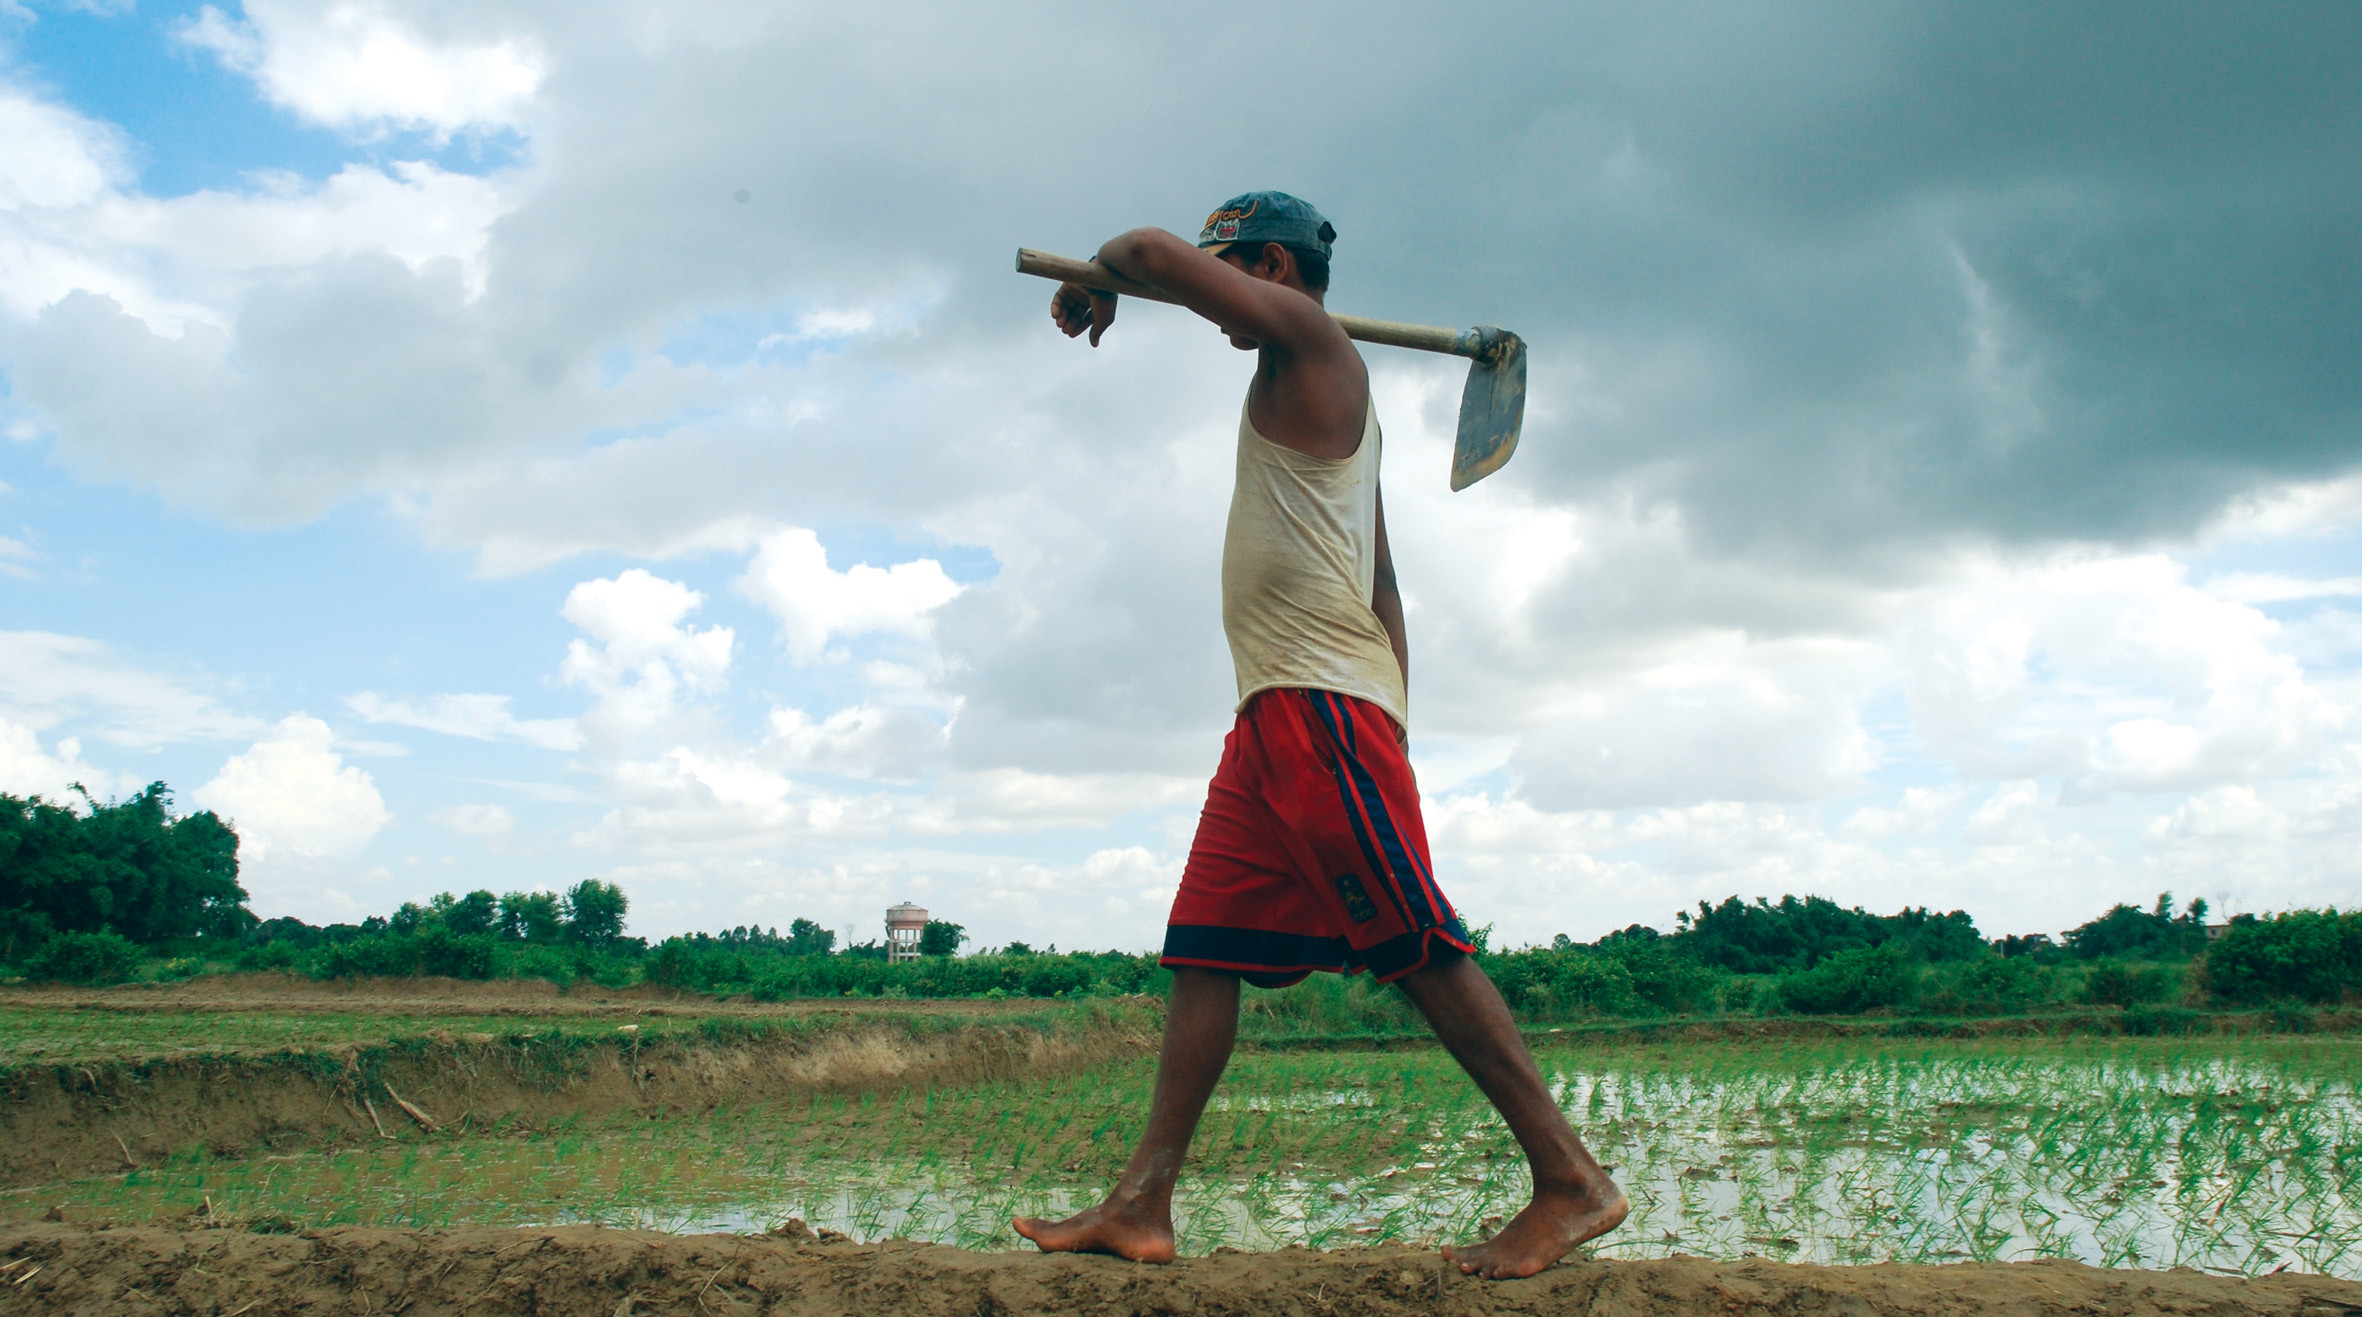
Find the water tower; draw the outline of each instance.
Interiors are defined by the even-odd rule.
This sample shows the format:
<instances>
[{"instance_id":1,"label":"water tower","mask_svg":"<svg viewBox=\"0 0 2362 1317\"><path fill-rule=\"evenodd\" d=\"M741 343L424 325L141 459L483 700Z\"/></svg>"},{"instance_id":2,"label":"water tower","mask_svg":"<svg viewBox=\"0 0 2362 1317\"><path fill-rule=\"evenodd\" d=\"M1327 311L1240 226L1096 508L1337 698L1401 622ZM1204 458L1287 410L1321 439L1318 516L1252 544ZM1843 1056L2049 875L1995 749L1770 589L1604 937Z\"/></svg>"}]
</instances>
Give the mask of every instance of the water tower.
<instances>
[{"instance_id":1,"label":"water tower","mask_svg":"<svg viewBox=\"0 0 2362 1317\"><path fill-rule=\"evenodd\" d=\"M920 942L929 917L927 910L905 901L889 908L886 915L886 937L887 958L890 963L917 960L920 956Z\"/></svg>"}]
</instances>

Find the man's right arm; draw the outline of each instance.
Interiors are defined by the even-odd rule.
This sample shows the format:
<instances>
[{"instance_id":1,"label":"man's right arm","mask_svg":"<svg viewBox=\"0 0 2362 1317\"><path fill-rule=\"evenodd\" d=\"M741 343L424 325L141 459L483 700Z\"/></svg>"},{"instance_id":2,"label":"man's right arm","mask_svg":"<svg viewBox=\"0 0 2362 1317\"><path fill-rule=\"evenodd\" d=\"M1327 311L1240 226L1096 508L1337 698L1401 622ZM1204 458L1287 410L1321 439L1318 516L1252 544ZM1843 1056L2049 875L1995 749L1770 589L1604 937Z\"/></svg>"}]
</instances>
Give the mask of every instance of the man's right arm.
<instances>
[{"instance_id":1,"label":"man's right arm","mask_svg":"<svg viewBox=\"0 0 2362 1317\"><path fill-rule=\"evenodd\" d=\"M1096 259L1122 275L1159 288L1181 304L1229 332L1298 355L1316 355L1323 351L1351 351L1349 341L1319 303L1288 287L1251 276L1166 230L1150 227L1130 231L1103 244Z\"/></svg>"}]
</instances>

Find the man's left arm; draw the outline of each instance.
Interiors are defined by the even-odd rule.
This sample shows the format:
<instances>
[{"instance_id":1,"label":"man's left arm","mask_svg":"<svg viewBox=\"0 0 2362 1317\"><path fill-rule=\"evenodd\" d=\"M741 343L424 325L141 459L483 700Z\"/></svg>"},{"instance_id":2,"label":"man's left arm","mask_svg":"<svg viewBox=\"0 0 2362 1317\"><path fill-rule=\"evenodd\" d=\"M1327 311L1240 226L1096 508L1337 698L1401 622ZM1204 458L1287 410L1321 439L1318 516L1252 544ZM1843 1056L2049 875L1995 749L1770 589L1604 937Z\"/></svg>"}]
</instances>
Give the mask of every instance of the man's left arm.
<instances>
[{"instance_id":1,"label":"man's left arm","mask_svg":"<svg viewBox=\"0 0 2362 1317\"><path fill-rule=\"evenodd\" d=\"M1371 606L1386 634L1402 672L1406 693L1408 689L1408 651L1403 609L1386 532L1381 488L1377 496L1376 519L1376 559ZM1398 728L1398 734L1407 745L1407 728Z\"/></svg>"}]
</instances>

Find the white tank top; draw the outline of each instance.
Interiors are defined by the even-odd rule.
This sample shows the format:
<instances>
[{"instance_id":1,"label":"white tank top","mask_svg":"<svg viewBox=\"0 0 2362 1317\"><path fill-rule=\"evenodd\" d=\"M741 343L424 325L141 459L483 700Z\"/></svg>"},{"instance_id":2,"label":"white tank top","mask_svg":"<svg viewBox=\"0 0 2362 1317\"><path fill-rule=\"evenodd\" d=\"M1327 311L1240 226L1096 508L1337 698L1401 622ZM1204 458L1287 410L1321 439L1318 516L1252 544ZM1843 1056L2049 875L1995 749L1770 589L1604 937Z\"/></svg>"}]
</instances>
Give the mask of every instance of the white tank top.
<instances>
[{"instance_id":1,"label":"white tank top","mask_svg":"<svg viewBox=\"0 0 2362 1317\"><path fill-rule=\"evenodd\" d=\"M1240 707L1261 690L1288 687L1324 689L1370 700L1407 729L1407 693L1400 665L1372 606L1376 560L1376 514L1382 435L1372 404L1357 452L1343 460L1317 457L1271 442L1257 431L1242 404L1234 494L1228 520L1222 570L1224 625L1236 671Z\"/></svg>"}]
</instances>

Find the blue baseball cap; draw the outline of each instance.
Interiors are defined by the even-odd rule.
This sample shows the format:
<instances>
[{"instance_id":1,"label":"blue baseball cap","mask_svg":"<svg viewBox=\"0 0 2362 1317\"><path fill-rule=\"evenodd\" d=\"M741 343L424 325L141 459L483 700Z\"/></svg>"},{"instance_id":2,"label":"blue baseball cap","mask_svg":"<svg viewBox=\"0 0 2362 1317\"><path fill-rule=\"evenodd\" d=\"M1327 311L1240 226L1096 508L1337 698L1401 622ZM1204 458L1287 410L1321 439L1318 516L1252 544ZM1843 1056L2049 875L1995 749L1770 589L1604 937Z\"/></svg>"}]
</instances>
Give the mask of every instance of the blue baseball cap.
<instances>
[{"instance_id":1,"label":"blue baseball cap","mask_svg":"<svg viewBox=\"0 0 2362 1317\"><path fill-rule=\"evenodd\" d=\"M1227 200L1208 217L1196 243L1200 249L1220 249L1235 243L1273 243L1317 253L1325 259L1331 257L1336 230L1311 204L1284 192L1254 191Z\"/></svg>"}]
</instances>

